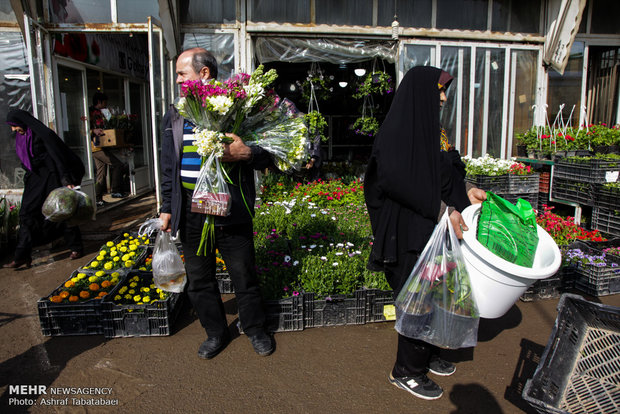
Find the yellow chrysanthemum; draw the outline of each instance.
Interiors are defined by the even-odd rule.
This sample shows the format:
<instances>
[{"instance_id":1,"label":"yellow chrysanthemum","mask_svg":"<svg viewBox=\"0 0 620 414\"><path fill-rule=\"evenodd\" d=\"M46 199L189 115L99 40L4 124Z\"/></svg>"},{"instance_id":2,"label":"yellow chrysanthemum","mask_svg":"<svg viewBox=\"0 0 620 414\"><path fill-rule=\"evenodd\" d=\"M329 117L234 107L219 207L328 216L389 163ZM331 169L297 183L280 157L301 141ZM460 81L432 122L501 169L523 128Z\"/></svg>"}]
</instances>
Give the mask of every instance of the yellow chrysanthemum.
<instances>
[{"instance_id":1,"label":"yellow chrysanthemum","mask_svg":"<svg viewBox=\"0 0 620 414\"><path fill-rule=\"evenodd\" d=\"M130 250L134 251L137 250L138 246L134 244L130 246Z\"/></svg>"},{"instance_id":2,"label":"yellow chrysanthemum","mask_svg":"<svg viewBox=\"0 0 620 414\"><path fill-rule=\"evenodd\" d=\"M111 270L113 267L113 262L106 262L104 265L104 269L109 270Z\"/></svg>"},{"instance_id":3,"label":"yellow chrysanthemum","mask_svg":"<svg viewBox=\"0 0 620 414\"><path fill-rule=\"evenodd\" d=\"M124 237L126 238L129 237L129 233L124 233L123 236Z\"/></svg>"},{"instance_id":4,"label":"yellow chrysanthemum","mask_svg":"<svg viewBox=\"0 0 620 414\"><path fill-rule=\"evenodd\" d=\"M124 286L119 289L119 294L123 294L128 290L127 286Z\"/></svg>"},{"instance_id":5,"label":"yellow chrysanthemum","mask_svg":"<svg viewBox=\"0 0 620 414\"><path fill-rule=\"evenodd\" d=\"M128 294L125 294L123 297L128 300L132 299L132 295Z\"/></svg>"},{"instance_id":6,"label":"yellow chrysanthemum","mask_svg":"<svg viewBox=\"0 0 620 414\"><path fill-rule=\"evenodd\" d=\"M104 256L98 255L96 258L96 260L100 262L104 260L105 258Z\"/></svg>"},{"instance_id":7,"label":"yellow chrysanthemum","mask_svg":"<svg viewBox=\"0 0 620 414\"><path fill-rule=\"evenodd\" d=\"M124 265L125 267L130 268L132 265L133 267L134 262L130 260L127 260Z\"/></svg>"},{"instance_id":8,"label":"yellow chrysanthemum","mask_svg":"<svg viewBox=\"0 0 620 414\"><path fill-rule=\"evenodd\" d=\"M95 268L99 265L98 261L95 260L91 262L90 267Z\"/></svg>"},{"instance_id":9,"label":"yellow chrysanthemum","mask_svg":"<svg viewBox=\"0 0 620 414\"><path fill-rule=\"evenodd\" d=\"M125 246L121 246L123 247L119 248L120 251L124 253L125 252L127 251L127 247Z\"/></svg>"},{"instance_id":10,"label":"yellow chrysanthemum","mask_svg":"<svg viewBox=\"0 0 620 414\"><path fill-rule=\"evenodd\" d=\"M80 280L85 278L86 276L86 274L84 273L78 273L77 276L78 280L79 278Z\"/></svg>"},{"instance_id":11,"label":"yellow chrysanthemum","mask_svg":"<svg viewBox=\"0 0 620 414\"><path fill-rule=\"evenodd\" d=\"M113 257L117 256L118 254L119 253L115 250L114 250L110 252L110 256Z\"/></svg>"},{"instance_id":12,"label":"yellow chrysanthemum","mask_svg":"<svg viewBox=\"0 0 620 414\"><path fill-rule=\"evenodd\" d=\"M121 259L117 256L115 256L114 258L113 256L113 261L115 262L119 262L120 260Z\"/></svg>"},{"instance_id":13,"label":"yellow chrysanthemum","mask_svg":"<svg viewBox=\"0 0 620 414\"><path fill-rule=\"evenodd\" d=\"M114 301L120 301L122 298L122 296L118 295L117 294L114 298Z\"/></svg>"},{"instance_id":14,"label":"yellow chrysanthemum","mask_svg":"<svg viewBox=\"0 0 620 414\"><path fill-rule=\"evenodd\" d=\"M101 270L99 272L98 270L95 274L95 275L100 277L105 275L105 272Z\"/></svg>"},{"instance_id":15,"label":"yellow chrysanthemum","mask_svg":"<svg viewBox=\"0 0 620 414\"><path fill-rule=\"evenodd\" d=\"M146 287L142 288L142 291L145 292L149 292L150 290L150 288L149 287Z\"/></svg>"},{"instance_id":16,"label":"yellow chrysanthemum","mask_svg":"<svg viewBox=\"0 0 620 414\"><path fill-rule=\"evenodd\" d=\"M142 299L140 295L137 295L133 297L133 299L135 302L139 302Z\"/></svg>"},{"instance_id":17,"label":"yellow chrysanthemum","mask_svg":"<svg viewBox=\"0 0 620 414\"><path fill-rule=\"evenodd\" d=\"M71 278L71 281L75 283L76 283L80 280L76 277L72 277L74 278Z\"/></svg>"},{"instance_id":18,"label":"yellow chrysanthemum","mask_svg":"<svg viewBox=\"0 0 620 414\"><path fill-rule=\"evenodd\" d=\"M115 244L111 241L108 241L106 244L107 247L113 247L114 245Z\"/></svg>"},{"instance_id":19,"label":"yellow chrysanthemum","mask_svg":"<svg viewBox=\"0 0 620 414\"><path fill-rule=\"evenodd\" d=\"M101 250L98 255L104 257L107 255L107 251L103 250Z\"/></svg>"},{"instance_id":20,"label":"yellow chrysanthemum","mask_svg":"<svg viewBox=\"0 0 620 414\"><path fill-rule=\"evenodd\" d=\"M88 279L88 281L92 283L97 281L98 280L98 276L90 276Z\"/></svg>"},{"instance_id":21,"label":"yellow chrysanthemum","mask_svg":"<svg viewBox=\"0 0 620 414\"><path fill-rule=\"evenodd\" d=\"M128 292L129 294L134 295L136 293L134 289L129 289Z\"/></svg>"},{"instance_id":22,"label":"yellow chrysanthemum","mask_svg":"<svg viewBox=\"0 0 620 414\"><path fill-rule=\"evenodd\" d=\"M146 303L149 303L151 300L149 296L144 296L143 298L142 296L142 301Z\"/></svg>"}]
</instances>

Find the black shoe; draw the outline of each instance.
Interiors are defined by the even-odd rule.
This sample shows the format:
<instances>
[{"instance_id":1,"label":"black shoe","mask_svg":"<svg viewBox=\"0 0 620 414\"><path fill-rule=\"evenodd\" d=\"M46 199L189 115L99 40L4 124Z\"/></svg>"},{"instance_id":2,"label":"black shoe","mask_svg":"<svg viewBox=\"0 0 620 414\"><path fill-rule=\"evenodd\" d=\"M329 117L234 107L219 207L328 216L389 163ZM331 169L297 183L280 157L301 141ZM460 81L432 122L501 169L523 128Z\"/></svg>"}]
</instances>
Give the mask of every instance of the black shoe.
<instances>
[{"instance_id":1,"label":"black shoe","mask_svg":"<svg viewBox=\"0 0 620 414\"><path fill-rule=\"evenodd\" d=\"M83 257L83 252L79 251L72 251L69 257L71 260L75 260L80 258Z\"/></svg>"},{"instance_id":2,"label":"black shoe","mask_svg":"<svg viewBox=\"0 0 620 414\"><path fill-rule=\"evenodd\" d=\"M122 193L118 193L118 192L116 193L112 193L110 196L113 198L123 198L127 197L127 195Z\"/></svg>"},{"instance_id":3,"label":"black shoe","mask_svg":"<svg viewBox=\"0 0 620 414\"><path fill-rule=\"evenodd\" d=\"M429 364L429 372L441 376L449 376L455 373L456 369L455 365L436 356L431 357Z\"/></svg>"},{"instance_id":4,"label":"black shoe","mask_svg":"<svg viewBox=\"0 0 620 414\"><path fill-rule=\"evenodd\" d=\"M274 347L272 339L269 335L264 332L261 332L257 334L249 337L249 339L256 353L261 356L267 356L274 352Z\"/></svg>"},{"instance_id":5,"label":"black shoe","mask_svg":"<svg viewBox=\"0 0 620 414\"><path fill-rule=\"evenodd\" d=\"M230 341L230 335L224 335L217 337L209 337L203 342L199 348L198 353L198 357L205 359L211 359L217 355L227 346Z\"/></svg>"},{"instance_id":6,"label":"black shoe","mask_svg":"<svg viewBox=\"0 0 620 414\"><path fill-rule=\"evenodd\" d=\"M443 394L443 389L431 380L424 374L416 376L400 377L394 377L390 371L388 378L390 382L397 387L406 391L421 399L430 400L439 399Z\"/></svg>"}]
</instances>

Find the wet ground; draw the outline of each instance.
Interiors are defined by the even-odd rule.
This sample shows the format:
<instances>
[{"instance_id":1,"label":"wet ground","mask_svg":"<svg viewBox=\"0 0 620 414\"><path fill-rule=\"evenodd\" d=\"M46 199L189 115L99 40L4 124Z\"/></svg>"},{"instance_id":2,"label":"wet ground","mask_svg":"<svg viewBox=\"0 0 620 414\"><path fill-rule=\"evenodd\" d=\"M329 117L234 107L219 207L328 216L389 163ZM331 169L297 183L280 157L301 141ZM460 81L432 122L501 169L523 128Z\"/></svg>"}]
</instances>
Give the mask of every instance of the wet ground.
<instances>
[{"instance_id":1,"label":"wet ground","mask_svg":"<svg viewBox=\"0 0 620 414\"><path fill-rule=\"evenodd\" d=\"M516 303L503 318L480 321L479 344L474 348L445 352L443 357L457 363L457 371L452 377L433 377L444 389L444 396L435 402L419 400L389 384L386 378L395 358L396 336L392 322L320 328L275 334L276 352L267 358L256 355L246 337L237 335L222 353L212 360L200 360L195 354L206 334L188 306L182 309L171 336L105 339L102 335L88 336L46 337L41 334L36 302L64 281L72 271L89 260L103 242L128 229L134 229L155 211L154 197L148 196L125 201L118 207L100 213L97 221L83 228L86 247L85 258L69 261L69 253L60 242L42 247L35 253L35 266L26 270L0 269L0 412L135 413L417 413L509 413L534 412L519 396L525 380L531 377L550 335L557 313L558 298ZM236 320L234 295L224 295L231 331L235 332ZM620 307L620 294L591 299ZM0 260L5 263L11 260L5 253ZM102 406L84 405L96 403L113 405ZM33 384L36 388L18 387Z\"/></svg>"}]
</instances>

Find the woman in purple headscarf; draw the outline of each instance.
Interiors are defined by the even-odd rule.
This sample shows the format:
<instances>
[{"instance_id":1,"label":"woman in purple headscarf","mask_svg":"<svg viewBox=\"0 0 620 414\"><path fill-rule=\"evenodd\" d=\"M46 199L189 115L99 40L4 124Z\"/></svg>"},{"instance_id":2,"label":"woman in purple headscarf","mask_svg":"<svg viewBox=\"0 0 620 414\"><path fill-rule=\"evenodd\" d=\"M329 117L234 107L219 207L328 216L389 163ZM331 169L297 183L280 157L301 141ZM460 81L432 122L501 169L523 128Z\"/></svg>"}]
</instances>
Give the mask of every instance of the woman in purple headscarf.
<instances>
[{"instance_id":1,"label":"woman in purple headscarf","mask_svg":"<svg viewBox=\"0 0 620 414\"><path fill-rule=\"evenodd\" d=\"M41 211L43 203L52 190L61 186L73 187L80 184L85 171L83 163L60 138L57 134L27 112L22 110L11 110L7 116L7 122L16 134L16 152L26 172L24 179L24 186L19 216L19 228L14 260L2 267L18 269L22 266L30 267L33 242L39 241L41 237L51 233L57 225L45 220ZM64 229L64 237L71 251L71 259L77 259L83 255L83 246L80 232L78 226L68 227L61 225Z\"/></svg>"}]
</instances>

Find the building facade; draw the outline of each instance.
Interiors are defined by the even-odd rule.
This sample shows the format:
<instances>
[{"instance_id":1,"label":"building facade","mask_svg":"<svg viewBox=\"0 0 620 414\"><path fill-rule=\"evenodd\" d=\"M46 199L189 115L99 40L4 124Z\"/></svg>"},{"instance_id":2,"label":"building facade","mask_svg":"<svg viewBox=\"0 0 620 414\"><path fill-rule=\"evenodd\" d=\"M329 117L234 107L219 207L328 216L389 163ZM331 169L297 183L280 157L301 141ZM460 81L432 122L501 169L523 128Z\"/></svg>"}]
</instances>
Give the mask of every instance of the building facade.
<instances>
[{"instance_id":1,"label":"building facade","mask_svg":"<svg viewBox=\"0 0 620 414\"><path fill-rule=\"evenodd\" d=\"M372 137L356 135L350 125L364 112L372 111L380 121L392 101L389 95L368 102L352 98L361 73L386 72L397 82L414 65L435 65L455 76L441 120L453 144L463 153L475 157L486 154L504 158L512 156L515 150L514 135L536 124L559 122L574 125L599 122L614 124L619 121L617 69L620 44L620 26L614 20L620 12L620 2L613 0L293 0L0 0L0 37L1 75L0 118L15 106L30 111L53 128L79 154L89 168L82 187L93 193L94 172L88 133L90 100L97 90L109 96L108 106L138 117L130 151L119 148L119 155L131 161L131 191L135 195L158 187L158 153L161 117L179 93L174 83L174 59L181 50L199 45L213 51L220 65L220 80L235 72L252 70L260 64L278 70L277 92L293 100L303 112L310 108L302 90L309 73L322 73L330 83L328 93L316 102L329 123L329 139L324 145L326 159L364 161L372 144ZM563 73L546 66L546 53L554 30L568 6L579 11L580 25L576 27ZM7 128L0 131L0 145L11 150L0 153L0 189L20 189L23 173L14 154L14 139Z\"/></svg>"}]
</instances>

